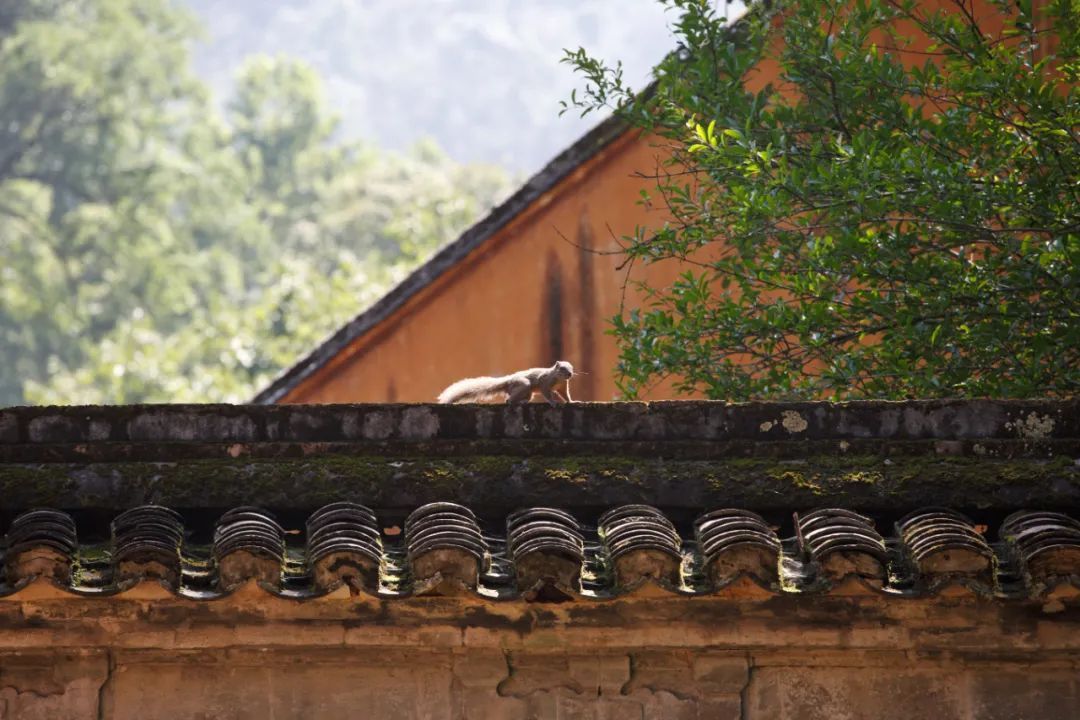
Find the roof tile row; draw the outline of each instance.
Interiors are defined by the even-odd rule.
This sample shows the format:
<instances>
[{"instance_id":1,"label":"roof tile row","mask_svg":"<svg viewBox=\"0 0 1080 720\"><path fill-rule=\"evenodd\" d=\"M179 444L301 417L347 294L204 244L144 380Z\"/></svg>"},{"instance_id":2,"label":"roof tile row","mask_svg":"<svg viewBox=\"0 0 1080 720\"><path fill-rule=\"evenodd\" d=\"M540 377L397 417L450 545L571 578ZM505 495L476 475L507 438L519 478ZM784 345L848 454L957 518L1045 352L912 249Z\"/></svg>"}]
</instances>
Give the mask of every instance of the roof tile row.
<instances>
[{"instance_id":1,"label":"roof tile row","mask_svg":"<svg viewBox=\"0 0 1080 720\"><path fill-rule=\"evenodd\" d=\"M492 599L556 600L612 597L650 581L677 594L710 594L747 578L766 591L779 594L829 592L854 575L869 591L897 597L921 596L958 582L976 592L1004 599L1036 598L1064 582L1080 588L1080 521L1059 512L1018 510L1003 521L992 543L969 517L947 508L922 508L897 521L893 537L882 537L873 519L845 509L827 508L794 516L795 537L780 538L776 527L752 511L728 508L707 511L693 522L693 538L683 538L662 511L647 505L622 505L600 515L595 528L583 525L571 513L555 508L526 508L505 518L505 532L488 533L471 509L454 503L431 503L417 508L405 521L403 539L394 528L384 528L375 511L358 504L339 501L309 515L302 545L269 512L253 507L234 508L218 518L210 544L191 543L179 513L152 504L125 511L113 519L107 544L79 544L73 517L61 511L41 508L23 513L13 521L4 540L4 581L0 595L10 594L41 575L77 593L109 594L146 578L157 579L183 596L214 598L252 580L279 594L312 598L342 586L385 597L455 594L472 590Z\"/></svg>"}]
</instances>

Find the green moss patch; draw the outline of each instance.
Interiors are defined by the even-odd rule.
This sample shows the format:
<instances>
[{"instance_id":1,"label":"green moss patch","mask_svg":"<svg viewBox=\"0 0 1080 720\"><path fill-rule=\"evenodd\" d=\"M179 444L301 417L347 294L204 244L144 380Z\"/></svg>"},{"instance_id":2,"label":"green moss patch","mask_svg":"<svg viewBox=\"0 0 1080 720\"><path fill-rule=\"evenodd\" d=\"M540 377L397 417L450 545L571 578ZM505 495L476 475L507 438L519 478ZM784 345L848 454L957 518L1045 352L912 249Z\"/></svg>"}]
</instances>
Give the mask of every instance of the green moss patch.
<instances>
[{"instance_id":1,"label":"green moss patch","mask_svg":"<svg viewBox=\"0 0 1080 720\"><path fill-rule=\"evenodd\" d=\"M1080 507L1080 469L1070 456L1041 460L1005 460L965 457L810 456L804 459L742 458L699 460L583 455L568 458L479 455L451 457L388 457L329 455L306 459L257 459L199 460L171 463L127 463L0 465L0 492L9 510L42 505L67 508L124 508L151 501L177 507L223 507L252 503L269 507L312 508L337 500L349 499L376 506L409 509L426 501L455 500L498 512L526 505L550 505L603 507L628 502L645 502L664 507L700 508L728 505L765 510L836 503L855 509L899 509L929 505L1010 508L1021 506Z\"/></svg>"}]
</instances>

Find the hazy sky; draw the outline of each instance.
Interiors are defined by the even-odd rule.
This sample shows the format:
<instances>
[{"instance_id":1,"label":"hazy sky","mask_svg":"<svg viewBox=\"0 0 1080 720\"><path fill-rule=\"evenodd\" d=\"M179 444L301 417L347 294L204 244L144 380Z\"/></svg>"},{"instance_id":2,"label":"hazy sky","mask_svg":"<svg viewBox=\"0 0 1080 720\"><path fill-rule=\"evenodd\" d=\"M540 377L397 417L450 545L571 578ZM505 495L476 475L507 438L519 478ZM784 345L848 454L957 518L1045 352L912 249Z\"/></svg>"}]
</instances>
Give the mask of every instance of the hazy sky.
<instances>
[{"instance_id":1,"label":"hazy sky","mask_svg":"<svg viewBox=\"0 0 1080 720\"><path fill-rule=\"evenodd\" d=\"M495 162L515 171L532 173L600 120L596 117L558 116L559 100L567 98L576 81L570 67L559 63L564 48L584 47L608 60L621 59L635 88L647 83L650 67L674 46L668 25L674 17L654 0L278 0L181 0L200 15L208 27L209 41L196 52L196 68L224 93L242 58L253 53L289 54L310 62L323 76L332 105L342 114L345 132L391 148L404 148L422 136L432 137L457 160ZM733 3L729 12L741 10L741 3Z\"/></svg>"}]
</instances>

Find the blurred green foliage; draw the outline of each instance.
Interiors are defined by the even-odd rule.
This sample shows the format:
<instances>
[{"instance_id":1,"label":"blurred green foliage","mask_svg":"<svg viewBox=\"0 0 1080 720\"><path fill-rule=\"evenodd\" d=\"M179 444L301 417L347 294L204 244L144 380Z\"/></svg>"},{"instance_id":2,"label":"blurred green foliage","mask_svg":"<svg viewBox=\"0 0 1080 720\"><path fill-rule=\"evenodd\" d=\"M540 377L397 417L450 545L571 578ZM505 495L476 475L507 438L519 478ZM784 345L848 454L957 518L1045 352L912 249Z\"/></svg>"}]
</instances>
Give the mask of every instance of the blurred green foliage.
<instances>
[{"instance_id":1,"label":"blurred green foliage","mask_svg":"<svg viewBox=\"0 0 1080 720\"><path fill-rule=\"evenodd\" d=\"M0 4L0 406L21 403L89 403L243 401L332 330L376 298L435 249L457 235L507 192L510 180L497 167L457 165L428 142L396 155L339 138L317 75L301 63L284 58L254 57L241 69L234 95L221 110L189 69L189 50L200 28L169 0L23 0Z\"/></svg>"},{"instance_id":2,"label":"blurred green foliage","mask_svg":"<svg viewBox=\"0 0 1080 720\"><path fill-rule=\"evenodd\" d=\"M615 317L612 331L622 346L618 370L623 394L633 397L660 379L673 378L677 389L721 399L1074 395L1080 387L1080 69L1080 2L1064 0L929 4L908 0L790 0L757 4L732 27L712 0L666 0L680 48L655 68L656 84L641 95L626 86L621 69L578 49L565 58L589 83L565 104L584 113L610 108L660 141L672 160L656 177L656 192L641 201L667 209L671 221L658 231L642 229L625 239L626 264L680 262L682 273L672 286L640 286L645 301Z\"/></svg>"}]
</instances>

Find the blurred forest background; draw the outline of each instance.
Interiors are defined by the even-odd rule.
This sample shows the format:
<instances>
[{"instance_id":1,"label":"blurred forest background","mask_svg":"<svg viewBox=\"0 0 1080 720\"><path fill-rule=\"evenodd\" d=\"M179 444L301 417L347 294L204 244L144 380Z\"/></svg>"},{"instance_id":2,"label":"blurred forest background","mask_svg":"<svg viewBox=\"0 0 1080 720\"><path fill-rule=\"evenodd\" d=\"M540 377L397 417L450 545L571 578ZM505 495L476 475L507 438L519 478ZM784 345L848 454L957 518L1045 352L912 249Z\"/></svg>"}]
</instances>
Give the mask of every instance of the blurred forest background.
<instances>
[{"instance_id":1,"label":"blurred forest background","mask_svg":"<svg viewBox=\"0 0 1080 720\"><path fill-rule=\"evenodd\" d=\"M524 174L535 170L585 129L580 121L558 119L558 100L566 97L575 79L558 63L562 48L585 44L641 64L627 73L642 78L671 41L656 4L562 0L540 2L295 0L267 4L259 0L0 0L0 404L242 401L508 194Z\"/></svg>"}]
</instances>

